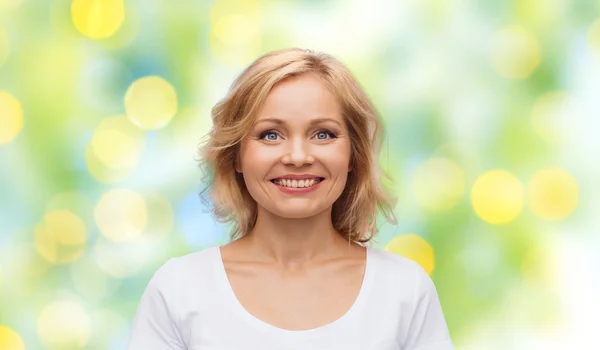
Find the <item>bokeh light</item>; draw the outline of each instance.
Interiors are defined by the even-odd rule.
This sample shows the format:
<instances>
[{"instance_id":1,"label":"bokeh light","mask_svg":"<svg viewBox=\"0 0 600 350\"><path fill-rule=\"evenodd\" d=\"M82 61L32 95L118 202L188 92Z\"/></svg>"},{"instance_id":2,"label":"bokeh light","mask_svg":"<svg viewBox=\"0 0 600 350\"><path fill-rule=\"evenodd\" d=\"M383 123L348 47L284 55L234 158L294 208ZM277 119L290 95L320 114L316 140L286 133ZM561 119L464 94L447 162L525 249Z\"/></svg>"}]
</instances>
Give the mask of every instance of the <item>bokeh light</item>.
<instances>
[{"instance_id":1,"label":"bokeh light","mask_svg":"<svg viewBox=\"0 0 600 350\"><path fill-rule=\"evenodd\" d=\"M527 197L528 203L532 211L538 216L547 220L562 220L569 216L575 209L578 203L579 193L577 180L570 174L562 169L558 168L542 169L535 173L529 183L527 189Z\"/></svg>"},{"instance_id":2,"label":"bokeh light","mask_svg":"<svg viewBox=\"0 0 600 350\"><path fill-rule=\"evenodd\" d=\"M540 63L541 59L541 50L540 45L536 37L525 29L518 26L511 26L500 29L494 36L491 42L491 53L492 65L497 72L503 77L511 79L521 79L530 76Z\"/></svg>"},{"instance_id":3,"label":"bokeh light","mask_svg":"<svg viewBox=\"0 0 600 350\"><path fill-rule=\"evenodd\" d=\"M61 300L52 302L45 306L39 315L37 322L37 332L46 349L54 350L65 349L84 349L88 342L91 330L89 317L85 309L79 303L68 300Z\"/></svg>"},{"instance_id":4,"label":"bokeh light","mask_svg":"<svg viewBox=\"0 0 600 350\"><path fill-rule=\"evenodd\" d=\"M144 146L144 139L141 133L137 134L131 130L123 131L116 128L104 128L100 127L96 131L91 141L91 145L97 158L105 165L110 168L122 169L123 168L134 168L138 162Z\"/></svg>"},{"instance_id":5,"label":"bokeh light","mask_svg":"<svg viewBox=\"0 0 600 350\"><path fill-rule=\"evenodd\" d=\"M202 202L203 173L198 167L200 145L212 125L211 108L223 97L243 68L267 51L289 47L325 51L347 65L382 117L385 137L379 163L392 177L379 179L395 194L397 224L389 224L376 212L379 233L366 245L395 252L417 262L432 275L456 349L600 349L597 333L600 314L599 245L600 215L594 215L600 166L594 157L600 153L597 93L600 89L600 1L528 0L514 2L398 1L230 0L167 2L111 0L0 0L0 349L14 339L28 349L123 350L135 311L150 277L167 259L228 243L231 224L217 222ZM71 303L72 308L49 307L57 302Z\"/></svg>"},{"instance_id":6,"label":"bokeh light","mask_svg":"<svg viewBox=\"0 0 600 350\"><path fill-rule=\"evenodd\" d=\"M211 26L210 41L210 48L211 52L217 59L221 63L232 66L240 66L247 63L260 52L261 46L261 40L260 31L261 21L260 4L258 0L217 0L214 3L210 13L210 22Z\"/></svg>"},{"instance_id":7,"label":"bokeh light","mask_svg":"<svg viewBox=\"0 0 600 350\"><path fill-rule=\"evenodd\" d=\"M437 157L428 160L419 166L415 171L413 178L413 190L415 194L417 202L424 208L434 211L445 210L453 207L460 201L465 192L466 182L464 173L460 166L445 158Z\"/></svg>"},{"instance_id":8,"label":"bokeh light","mask_svg":"<svg viewBox=\"0 0 600 350\"><path fill-rule=\"evenodd\" d=\"M435 266L435 258L433 248L427 241L417 234L403 234L395 237L385 246L385 250L391 252L402 255L403 256L418 263L430 276L433 271Z\"/></svg>"},{"instance_id":9,"label":"bokeh light","mask_svg":"<svg viewBox=\"0 0 600 350\"><path fill-rule=\"evenodd\" d=\"M564 0L528 0L526 1L521 1L515 4L516 10L523 21L536 27L536 29L551 30L559 24L565 13L569 11L569 2Z\"/></svg>"},{"instance_id":10,"label":"bokeh light","mask_svg":"<svg viewBox=\"0 0 600 350\"><path fill-rule=\"evenodd\" d=\"M94 39L100 39L112 36L119 28L122 24L125 18L125 7L122 0L74 0L71 7L71 13L74 24L78 31L87 37Z\"/></svg>"},{"instance_id":11,"label":"bokeh light","mask_svg":"<svg viewBox=\"0 0 600 350\"><path fill-rule=\"evenodd\" d=\"M127 116L134 124L143 129L160 129L167 125L175 115L178 109L177 95L175 90L171 84L162 78L157 76L151 76L137 79L128 89L125 96L125 107Z\"/></svg>"},{"instance_id":12,"label":"bokeh light","mask_svg":"<svg viewBox=\"0 0 600 350\"><path fill-rule=\"evenodd\" d=\"M148 223L148 215L146 202L142 196L132 190L126 189L113 189L104 193L100 199L94 210L94 216L96 224L103 236L112 241L118 242L129 241L139 238Z\"/></svg>"},{"instance_id":13,"label":"bokeh light","mask_svg":"<svg viewBox=\"0 0 600 350\"><path fill-rule=\"evenodd\" d=\"M17 332L10 328L6 326L0 324L0 349L7 350L25 350L25 346L23 341L21 337Z\"/></svg>"},{"instance_id":14,"label":"bokeh light","mask_svg":"<svg viewBox=\"0 0 600 350\"><path fill-rule=\"evenodd\" d=\"M519 180L509 172L502 170L493 170L480 175L475 182L471 190L471 198L473 207L478 216L485 221L492 224L500 224L507 223L515 219L521 213L523 205L523 187Z\"/></svg>"},{"instance_id":15,"label":"bokeh light","mask_svg":"<svg viewBox=\"0 0 600 350\"><path fill-rule=\"evenodd\" d=\"M112 117L104 118L95 130L92 138L86 148L85 153L85 158L88 169L94 178L103 183L111 184L125 180L137 167L145 147L145 137L143 132L129 121L125 116L116 116Z\"/></svg>"},{"instance_id":16,"label":"bokeh light","mask_svg":"<svg viewBox=\"0 0 600 350\"><path fill-rule=\"evenodd\" d=\"M7 92L0 90L0 145L11 142L21 131L23 127L23 114L21 104L14 96Z\"/></svg>"},{"instance_id":17,"label":"bokeh light","mask_svg":"<svg viewBox=\"0 0 600 350\"><path fill-rule=\"evenodd\" d=\"M144 268L153 256L156 255L151 248L150 244L145 239L139 239L135 241L119 242L115 242L104 239L99 239L94 245L92 249L94 259L102 271L108 275L115 278L126 278L134 275Z\"/></svg>"},{"instance_id":18,"label":"bokeh light","mask_svg":"<svg viewBox=\"0 0 600 350\"><path fill-rule=\"evenodd\" d=\"M67 210L55 210L45 214L42 222L36 226L34 234L35 244L36 251L45 259L49 262L57 264L61 264L70 263L77 260L84 252L87 241L87 234L85 224L78 216Z\"/></svg>"}]
</instances>

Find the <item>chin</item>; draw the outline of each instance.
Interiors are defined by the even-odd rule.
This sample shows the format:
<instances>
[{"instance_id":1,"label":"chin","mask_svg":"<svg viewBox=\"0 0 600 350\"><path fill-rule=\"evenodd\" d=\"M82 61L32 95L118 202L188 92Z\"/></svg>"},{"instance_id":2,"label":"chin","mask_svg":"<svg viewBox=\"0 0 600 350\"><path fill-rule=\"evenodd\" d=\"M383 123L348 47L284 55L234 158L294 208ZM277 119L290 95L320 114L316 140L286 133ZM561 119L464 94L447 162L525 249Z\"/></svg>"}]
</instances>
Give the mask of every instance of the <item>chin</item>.
<instances>
[{"instance_id":1,"label":"chin","mask_svg":"<svg viewBox=\"0 0 600 350\"><path fill-rule=\"evenodd\" d=\"M317 215L323 212L327 208L311 208L304 205L300 205L296 206L292 205L289 205L284 208L272 208L273 210L266 208L269 211L274 215L282 218L289 219L306 219Z\"/></svg>"},{"instance_id":2,"label":"chin","mask_svg":"<svg viewBox=\"0 0 600 350\"><path fill-rule=\"evenodd\" d=\"M272 214L279 217L287 219L304 219L309 218L314 216L318 213L317 212L305 210L293 210L287 209L289 210L281 210L273 211Z\"/></svg>"}]
</instances>

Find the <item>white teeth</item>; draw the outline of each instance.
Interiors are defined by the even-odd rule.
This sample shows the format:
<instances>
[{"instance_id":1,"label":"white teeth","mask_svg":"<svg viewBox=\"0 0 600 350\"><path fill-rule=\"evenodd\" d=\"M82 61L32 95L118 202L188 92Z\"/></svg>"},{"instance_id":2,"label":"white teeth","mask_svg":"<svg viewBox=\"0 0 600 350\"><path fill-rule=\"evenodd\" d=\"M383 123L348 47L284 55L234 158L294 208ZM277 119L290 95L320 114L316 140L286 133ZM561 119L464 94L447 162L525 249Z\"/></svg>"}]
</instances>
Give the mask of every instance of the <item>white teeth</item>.
<instances>
[{"instance_id":1,"label":"white teeth","mask_svg":"<svg viewBox=\"0 0 600 350\"><path fill-rule=\"evenodd\" d=\"M314 179L296 180L284 179L280 179L274 181L277 185L294 188L301 188L310 187L314 185L318 182Z\"/></svg>"}]
</instances>

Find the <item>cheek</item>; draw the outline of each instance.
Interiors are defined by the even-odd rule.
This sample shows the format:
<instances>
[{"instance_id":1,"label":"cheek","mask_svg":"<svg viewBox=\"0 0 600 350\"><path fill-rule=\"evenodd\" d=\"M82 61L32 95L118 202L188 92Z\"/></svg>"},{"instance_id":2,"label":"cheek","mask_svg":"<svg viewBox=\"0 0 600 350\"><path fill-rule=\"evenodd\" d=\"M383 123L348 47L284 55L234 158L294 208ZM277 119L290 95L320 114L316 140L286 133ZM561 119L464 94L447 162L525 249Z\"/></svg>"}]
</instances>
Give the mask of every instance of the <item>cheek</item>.
<instances>
[{"instance_id":1,"label":"cheek","mask_svg":"<svg viewBox=\"0 0 600 350\"><path fill-rule=\"evenodd\" d=\"M257 144L250 143L241 148L239 163L241 169L246 176L260 175L268 171L269 168L276 158L276 154L270 149Z\"/></svg>"},{"instance_id":2,"label":"cheek","mask_svg":"<svg viewBox=\"0 0 600 350\"><path fill-rule=\"evenodd\" d=\"M349 143L345 142L335 145L337 147L332 147L327 149L326 154L326 158L323 159L332 171L339 172L348 172L350 169L351 149Z\"/></svg>"}]
</instances>

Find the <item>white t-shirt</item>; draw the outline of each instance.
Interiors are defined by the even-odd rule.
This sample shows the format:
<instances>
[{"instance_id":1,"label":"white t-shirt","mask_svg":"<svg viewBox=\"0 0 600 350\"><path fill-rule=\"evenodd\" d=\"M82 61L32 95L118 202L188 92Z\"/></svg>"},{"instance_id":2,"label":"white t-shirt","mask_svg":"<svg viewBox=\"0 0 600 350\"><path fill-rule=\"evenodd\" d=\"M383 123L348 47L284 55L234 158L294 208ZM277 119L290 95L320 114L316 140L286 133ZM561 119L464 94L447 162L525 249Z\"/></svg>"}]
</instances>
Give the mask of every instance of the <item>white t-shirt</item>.
<instances>
[{"instance_id":1,"label":"white t-shirt","mask_svg":"<svg viewBox=\"0 0 600 350\"><path fill-rule=\"evenodd\" d=\"M325 326L309 330L293 331L279 328L262 321L246 311L236 297L228 280L219 247L214 247L168 260L153 276L142 297L132 324L128 350L160 350L177 349L200 350L373 350L454 350L434 285L420 265L399 255L374 248L367 248L366 269L362 286L356 300L344 316Z\"/></svg>"}]
</instances>

